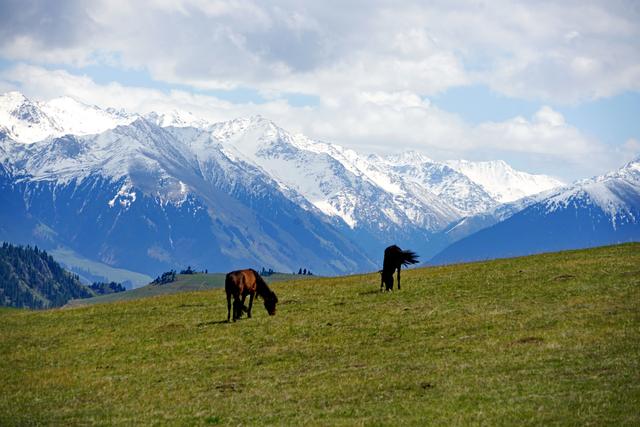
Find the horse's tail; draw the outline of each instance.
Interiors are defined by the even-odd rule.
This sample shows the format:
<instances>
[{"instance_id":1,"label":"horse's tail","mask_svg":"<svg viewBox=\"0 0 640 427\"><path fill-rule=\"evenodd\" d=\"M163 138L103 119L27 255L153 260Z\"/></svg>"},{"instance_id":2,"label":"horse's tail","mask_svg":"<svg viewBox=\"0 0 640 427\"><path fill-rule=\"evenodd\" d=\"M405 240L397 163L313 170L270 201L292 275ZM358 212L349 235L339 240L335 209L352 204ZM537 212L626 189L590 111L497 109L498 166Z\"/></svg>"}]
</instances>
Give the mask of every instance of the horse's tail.
<instances>
[{"instance_id":1,"label":"horse's tail","mask_svg":"<svg viewBox=\"0 0 640 427\"><path fill-rule=\"evenodd\" d=\"M399 258L401 263L406 266L411 264L415 264L419 262L418 259L419 255L418 255L414 252L410 250L401 250L399 254Z\"/></svg>"}]
</instances>

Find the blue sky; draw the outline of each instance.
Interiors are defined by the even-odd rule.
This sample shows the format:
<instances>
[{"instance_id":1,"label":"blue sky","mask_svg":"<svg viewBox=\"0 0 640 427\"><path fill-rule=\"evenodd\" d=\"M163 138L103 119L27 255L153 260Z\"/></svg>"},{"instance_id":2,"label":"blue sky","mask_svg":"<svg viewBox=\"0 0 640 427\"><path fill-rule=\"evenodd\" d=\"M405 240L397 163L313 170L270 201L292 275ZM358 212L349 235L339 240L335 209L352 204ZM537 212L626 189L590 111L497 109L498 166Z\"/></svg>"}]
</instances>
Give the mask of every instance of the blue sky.
<instances>
[{"instance_id":1,"label":"blue sky","mask_svg":"<svg viewBox=\"0 0 640 427\"><path fill-rule=\"evenodd\" d=\"M449 111L454 111L471 124L479 124L489 121L502 121L507 120L515 115L530 117L543 105L548 105L563 115L567 121L588 135L612 146L633 138L639 139L640 131L640 93L635 91L626 91L618 95L586 101L570 105L507 97L495 92L486 86L477 85L451 88L445 92L434 97L433 102L439 107Z\"/></svg>"},{"instance_id":2,"label":"blue sky","mask_svg":"<svg viewBox=\"0 0 640 427\"><path fill-rule=\"evenodd\" d=\"M137 111L183 109L213 121L261 113L284 128L362 151L384 153L413 149L436 159L465 158L473 160L504 159L519 168L571 180L607 172L640 154L640 5L634 1L541 1L536 3L498 0L488 3L474 1L392 2L384 0L340 2L284 1L151 0L147 2L62 0L55 2L36 0L5 0L0 3L0 91L19 90L38 101L66 95L87 103Z\"/></svg>"}]
</instances>

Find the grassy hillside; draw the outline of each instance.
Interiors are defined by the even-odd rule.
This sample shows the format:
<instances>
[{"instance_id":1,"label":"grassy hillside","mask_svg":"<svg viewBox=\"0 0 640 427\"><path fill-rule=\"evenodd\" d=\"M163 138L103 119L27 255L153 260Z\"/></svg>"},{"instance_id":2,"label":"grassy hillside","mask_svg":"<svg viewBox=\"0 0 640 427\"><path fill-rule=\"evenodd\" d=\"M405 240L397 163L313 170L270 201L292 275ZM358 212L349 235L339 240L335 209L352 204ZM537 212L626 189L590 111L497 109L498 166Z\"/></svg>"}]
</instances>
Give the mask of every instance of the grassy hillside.
<instances>
[{"instance_id":1,"label":"grassy hillside","mask_svg":"<svg viewBox=\"0 0 640 427\"><path fill-rule=\"evenodd\" d=\"M110 303L120 301L124 301L183 292L198 291L207 290L224 287L225 274L221 273L212 273L208 274L200 273L186 275L178 274L175 282L161 285L148 285L128 291L89 298L72 300L66 305L69 307L76 307L104 303ZM270 276L265 276L264 279L269 283L294 279L302 280L313 276L300 276L289 274L277 273Z\"/></svg>"},{"instance_id":2,"label":"grassy hillside","mask_svg":"<svg viewBox=\"0 0 640 427\"><path fill-rule=\"evenodd\" d=\"M408 271L403 274L403 290L380 294L378 274L277 283L272 284L281 301L277 315L270 318L259 303L252 318L227 325L224 293L219 289L69 309L40 312L0 310L0 425L36 423L75 424L251 425L255 424L370 425L480 424L553 425L639 425L640 417L640 244L627 245L480 263Z\"/></svg>"}]
</instances>

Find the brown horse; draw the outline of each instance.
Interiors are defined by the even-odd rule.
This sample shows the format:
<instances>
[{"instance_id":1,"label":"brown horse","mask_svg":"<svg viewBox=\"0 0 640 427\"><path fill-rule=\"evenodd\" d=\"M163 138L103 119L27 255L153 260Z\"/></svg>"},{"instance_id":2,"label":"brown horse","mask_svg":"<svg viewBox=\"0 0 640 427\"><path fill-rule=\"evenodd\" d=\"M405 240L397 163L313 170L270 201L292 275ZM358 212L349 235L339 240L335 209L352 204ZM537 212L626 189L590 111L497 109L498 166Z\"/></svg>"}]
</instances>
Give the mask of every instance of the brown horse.
<instances>
[{"instance_id":1,"label":"brown horse","mask_svg":"<svg viewBox=\"0 0 640 427\"><path fill-rule=\"evenodd\" d=\"M227 321L229 321L231 316L231 296L234 300L233 307L233 320L234 322L241 317L243 311L247 312L248 318L251 318L251 313L254 296L257 295L263 298L265 308L270 315L275 315L278 299L275 293L269 289L266 283L258 273L252 269L247 269L230 272L226 275L225 282L225 288L227 300L228 314ZM247 294L250 298L248 310L244 304Z\"/></svg>"},{"instance_id":2,"label":"brown horse","mask_svg":"<svg viewBox=\"0 0 640 427\"><path fill-rule=\"evenodd\" d=\"M404 265L414 264L418 262L418 256L415 252L408 250L401 250L397 245L393 245L386 248L384 252L383 268L380 272L381 276L381 291L383 288L383 284L386 285L386 290L389 291L393 290L393 274L397 269L398 285L398 290L400 290L400 276L401 266Z\"/></svg>"}]
</instances>

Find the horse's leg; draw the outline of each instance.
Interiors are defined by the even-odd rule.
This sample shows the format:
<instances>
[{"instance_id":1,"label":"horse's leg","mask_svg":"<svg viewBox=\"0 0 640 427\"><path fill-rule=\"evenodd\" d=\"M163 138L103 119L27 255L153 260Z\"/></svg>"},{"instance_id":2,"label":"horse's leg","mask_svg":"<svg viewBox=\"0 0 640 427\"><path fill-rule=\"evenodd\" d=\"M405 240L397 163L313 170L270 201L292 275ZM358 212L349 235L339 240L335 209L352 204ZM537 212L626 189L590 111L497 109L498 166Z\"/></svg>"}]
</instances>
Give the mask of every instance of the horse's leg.
<instances>
[{"instance_id":1,"label":"horse's leg","mask_svg":"<svg viewBox=\"0 0 640 427\"><path fill-rule=\"evenodd\" d=\"M400 290L400 282L401 270L401 266L399 266L398 269L397 273L398 285L398 290Z\"/></svg>"},{"instance_id":2,"label":"horse's leg","mask_svg":"<svg viewBox=\"0 0 640 427\"><path fill-rule=\"evenodd\" d=\"M251 292L249 295L250 298L248 310L247 314L248 318L251 318L251 314L253 301L254 300L255 292Z\"/></svg>"},{"instance_id":3,"label":"horse's leg","mask_svg":"<svg viewBox=\"0 0 640 427\"><path fill-rule=\"evenodd\" d=\"M241 304L239 295L234 295L233 308L233 320L234 322L241 317L241 313L242 313L240 305Z\"/></svg>"},{"instance_id":4,"label":"horse's leg","mask_svg":"<svg viewBox=\"0 0 640 427\"><path fill-rule=\"evenodd\" d=\"M241 314L240 314L241 316L242 312L248 312L248 311L245 305L246 296L248 295L244 294L242 297L242 298Z\"/></svg>"},{"instance_id":5,"label":"horse's leg","mask_svg":"<svg viewBox=\"0 0 640 427\"><path fill-rule=\"evenodd\" d=\"M227 322L231 321L230 320L231 310L231 295L228 291L226 294L227 300L227 305L228 311ZM235 316L235 311L234 314Z\"/></svg>"},{"instance_id":6,"label":"horse's leg","mask_svg":"<svg viewBox=\"0 0 640 427\"><path fill-rule=\"evenodd\" d=\"M242 314L244 307L244 303L242 302L242 298L238 297L238 319L240 319L242 318Z\"/></svg>"}]
</instances>

